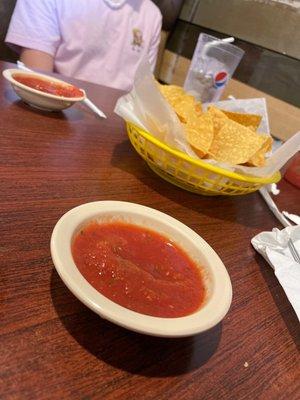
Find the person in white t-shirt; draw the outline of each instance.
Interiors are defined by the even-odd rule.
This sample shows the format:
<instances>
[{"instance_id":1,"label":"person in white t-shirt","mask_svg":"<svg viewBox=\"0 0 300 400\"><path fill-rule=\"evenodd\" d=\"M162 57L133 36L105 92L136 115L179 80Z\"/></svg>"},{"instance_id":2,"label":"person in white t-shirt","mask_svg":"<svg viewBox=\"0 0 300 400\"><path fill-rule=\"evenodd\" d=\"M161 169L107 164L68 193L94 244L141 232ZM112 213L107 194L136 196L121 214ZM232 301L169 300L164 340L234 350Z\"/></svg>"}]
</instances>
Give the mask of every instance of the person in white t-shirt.
<instances>
[{"instance_id":1,"label":"person in white t-shirt","mask_svg":"<svg viewBox=\"0 0 300 400\"><path fill-rule=\"evenodd\" d=\"M11 21L5 41L16 50L20 52L20 58L28 67L40 69L46 71L55 71L64 75L124 90L131 90L135 72L141 59L147 56L154 71L159 44L162 22L162 16L157 6L149 0L18 0Z\"/></svg>"}]
</instances>

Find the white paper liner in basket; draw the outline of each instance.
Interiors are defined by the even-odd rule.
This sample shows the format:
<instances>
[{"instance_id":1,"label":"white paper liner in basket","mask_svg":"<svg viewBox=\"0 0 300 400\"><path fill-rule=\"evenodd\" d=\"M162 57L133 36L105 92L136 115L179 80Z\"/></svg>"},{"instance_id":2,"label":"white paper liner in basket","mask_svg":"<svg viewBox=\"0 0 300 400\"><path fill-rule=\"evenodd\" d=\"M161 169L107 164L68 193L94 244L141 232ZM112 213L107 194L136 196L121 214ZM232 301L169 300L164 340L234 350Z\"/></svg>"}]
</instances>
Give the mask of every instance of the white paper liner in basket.
<instances>
[{"instance_id":1,"label":"white paper liner in basket","mask_svg":"<svg viewBox=\"0 0 300 400\"><path fill-rule=\"evenodd\" d=\"M150 64L144 60L140 64L137 70L132 91L118 99L114 111L125 120L138 126L171 147L181 151L194 158L199 159L186 140L183 127L176 114L160 92L151 70ZM300 148L300 132L295 135L272 155L268 154L269 157L265 167L251 167L221 163L215 160L201 159L203 161L230 171L258 177L268 177L272 175L282 167ZM265 99L261 99L239 99L222 101L215 104L217 107L225 109L229 111L242 112L262 115L262 120L257 132L270 135L267 109ZM203 173L199 168L199 176Z\"/></svg>"}]
</instances>

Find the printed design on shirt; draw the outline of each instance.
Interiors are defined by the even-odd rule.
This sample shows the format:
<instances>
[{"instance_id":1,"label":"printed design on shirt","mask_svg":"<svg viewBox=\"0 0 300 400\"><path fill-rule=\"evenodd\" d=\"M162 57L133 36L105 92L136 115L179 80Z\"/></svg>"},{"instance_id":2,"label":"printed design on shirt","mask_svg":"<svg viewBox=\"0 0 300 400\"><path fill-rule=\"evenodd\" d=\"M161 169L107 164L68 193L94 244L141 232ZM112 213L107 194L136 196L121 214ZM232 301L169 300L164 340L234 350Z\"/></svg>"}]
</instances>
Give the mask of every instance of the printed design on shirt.
<instances>
[{"instance_id":1,"label":"printed design on shirt","mask_svg":"<svg viewBox=\"0 0 300 400\"><path fill-rule=\"evenodd\" d=\"M132 31L133 35L133 39L131 45L132 43L132 49L136 51L140 51L143 46L143 34L141 30L137 28L134 28Z\"/></svg>"}]
</instances>

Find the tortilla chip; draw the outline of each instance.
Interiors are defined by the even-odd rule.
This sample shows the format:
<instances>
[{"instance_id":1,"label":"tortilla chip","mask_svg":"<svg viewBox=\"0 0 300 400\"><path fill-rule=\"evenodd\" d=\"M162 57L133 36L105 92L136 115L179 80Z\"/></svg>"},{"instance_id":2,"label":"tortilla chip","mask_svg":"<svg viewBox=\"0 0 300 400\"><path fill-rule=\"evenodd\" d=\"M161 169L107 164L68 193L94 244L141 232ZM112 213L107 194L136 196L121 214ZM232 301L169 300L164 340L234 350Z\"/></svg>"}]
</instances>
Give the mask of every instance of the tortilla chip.
<instances>
[{"instance_id":1,"label":"tortilla chip","mask_svg":"<svg viewBox=\"0 0 300 400\"><path fill-rule=\"evenodd\" d=\"M266 159L266 153L270 151L272 147L273 140L270 136L266 135L260 135L265 138L265 141L260 149L250 158L246 164L246 165L250 166L261 167L265 165Z\"/></svg>"},{"instance_id":2,"label":"tortilla chip","mask_svg":"<svg viewBox=\"0 0 300 400\"><path fill-rule=\"evenodd\" d=\"M196 126L187 124L184 127L187 140L197 155L201 158L205 156L208 152L213 140L214 135L213 126L213 121L211 115L206 113L201 116L197 118L197 122Z\"/></svg>"},{"instance_id":3,"label":"tortilla chip","mask_svg":"<svg viewBox=\"0 0 300 400\"><path fill-rule=\"evenodd\" d=\"M193 117L193 115L200 116L202 113L202 105L199 101L198 103L193 96L186 93L183 88L175 85L160 85L159 87L161 92L168 102L172 107L177 114L179 118L182 123L187 123L187 120Z\"/></svg>"},{"instance_id":4,"label":"tortilla chip","mask_svg":"<svg viewBox=\"0 0 300 400\"><path fill-rule=\"evenodd\" d=\"M175 103L173 107L181 122L185 124L186 124L191 120L200 116L202 111L198 112L197 111L197 104L193 97L192 99L184 97L183 99Z\"/></svg>"},{"instance_id":5,"label":"tortilla chip","mask_svg":"<svg viewBox=\"0 0 300 400\"><path fill-rule=\"evenodd\" d=\"M228 118L222 111L217 108L213 106L209 106L208 111L208 113L212 116L214 128L214 135L216 135L220 130L226 122L228 119Z\"/></svg>"},{"instance_id":6,"label":"tortilla chip","mask_svg":"<svg viewBox=\"0 0 300 400\"><path fill-rule=\"evenodd\" d=\"M185 94L184 90L180 87L175 85L159 85L159 88L162 94L166 99L168 102L172 107L179 101L180 101Z\"/></svg>"},{"instance_id":7,"label":"tortilla chip","mask_svg":"<svg viewBox=\"0 0 300 400\"><path fill-rule=\"evenodd\" d=\"M202 103L198 101L195 101L195 107L196 113L198 116L202 115L203 111L202 107Z\"/></svg>"},{"instance_id":8,"label":"tortilla chip","mask_svg":"<svg viewBox=\"0 0 300 400\"><path fill-rule=\"evenodd\" d=\"M166 97L171 96L177 95L181 95L185 93L183 88L179 86L175 85L165 85L159 84L159 88L162 94L166 96Z\"/></svg>"},{"instance_id":9,"label":"tortilla chip","mask_svg":"<svg viewBox=\"0 0 300 400\"><path fill-rule=\"evenodd\" d=\"M261 123L262 117L261 115L254 114L240 113L223 110L221 110L228 118L246 127L252 128L252 129L256 131Z\"/></svg>"},{"instance_id":10,"label":"tortilla chip","mask_svg":"<svg viewBox=\"0 0 300 400\"><path fill-rule=\"evenodd\" d=\"M228 119L219 131L214 137L213 141L208 153L211 157L218 161L233 164L244 164L259 151L266 139L262 136L251 130L229 119Z\"/></svg>"},{"instance_id":11,"label":"tortilla chip","mask_svg":"<svg viewBox=\"0 0 300 400\"><path fill-rule=\"evenodd\" d=\"M202 113L202 104L196 101L194 97L186 93L183 88L175 85L164 85L158 84L160 91L176 113L184 128L187 141L195 152L201 158L212 158L220 162L226 162L234 165L241 164L252 166L263 166L265 163L265 155L270 149L273 140L268 135L260 135L255 132L262 121L262 116L254 114L238 113L219 109L212 105L208 107L208 112Z\"/></svg>"}]
</instances>

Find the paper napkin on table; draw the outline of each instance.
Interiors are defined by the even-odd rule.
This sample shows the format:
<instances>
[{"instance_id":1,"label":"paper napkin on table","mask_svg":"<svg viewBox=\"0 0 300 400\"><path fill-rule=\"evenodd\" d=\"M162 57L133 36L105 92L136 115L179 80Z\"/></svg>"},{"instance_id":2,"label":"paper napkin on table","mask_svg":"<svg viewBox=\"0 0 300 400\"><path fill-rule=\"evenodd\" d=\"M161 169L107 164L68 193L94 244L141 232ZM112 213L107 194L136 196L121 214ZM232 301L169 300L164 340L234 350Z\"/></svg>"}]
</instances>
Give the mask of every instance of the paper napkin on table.
<instances>
[{"instance_id":1,"label":"paper napkin on table","mask_svg":"<svg viewBox=\"0 0 300 400\"><path fill-rule=\"evenodd\" d=\"M288 246L288 240L291 238L299 254L300 252L300 226L290 226L281 230L274 228L272 232L263 232L255 236L251 241L253 246L266 260L272 267L278 280L283 288L300 321L300 264L295 261Z\"/></svg>"}]
</instances>

